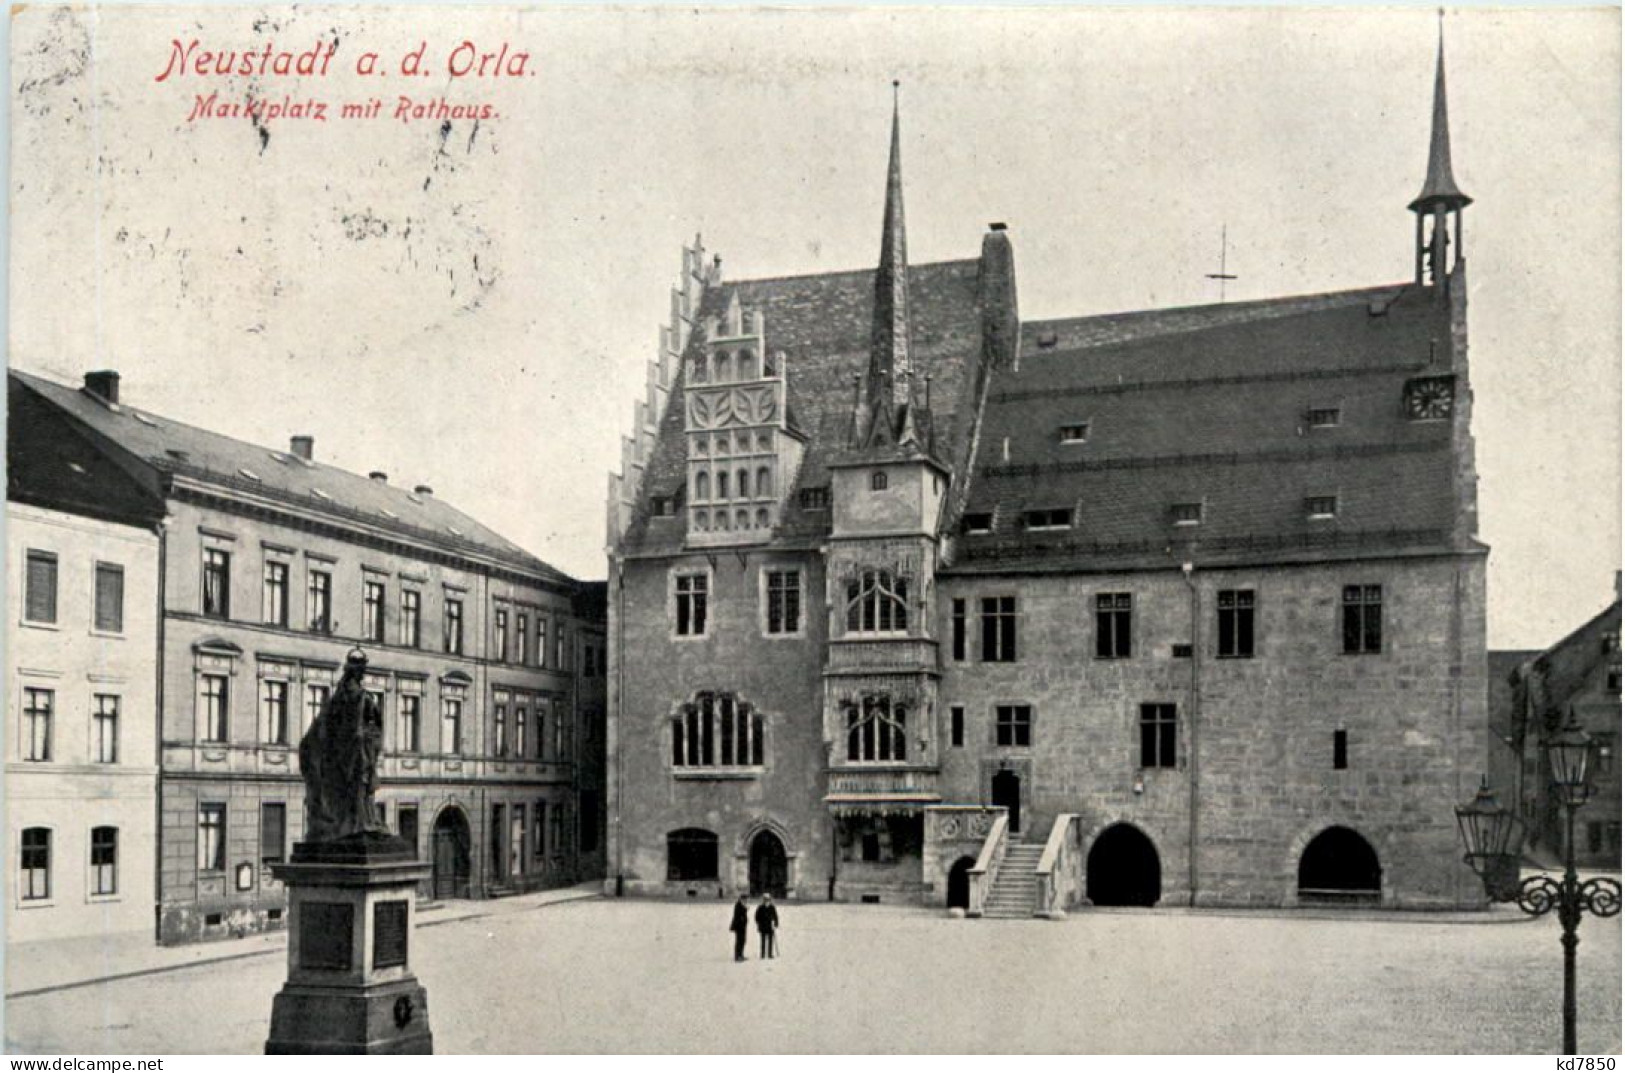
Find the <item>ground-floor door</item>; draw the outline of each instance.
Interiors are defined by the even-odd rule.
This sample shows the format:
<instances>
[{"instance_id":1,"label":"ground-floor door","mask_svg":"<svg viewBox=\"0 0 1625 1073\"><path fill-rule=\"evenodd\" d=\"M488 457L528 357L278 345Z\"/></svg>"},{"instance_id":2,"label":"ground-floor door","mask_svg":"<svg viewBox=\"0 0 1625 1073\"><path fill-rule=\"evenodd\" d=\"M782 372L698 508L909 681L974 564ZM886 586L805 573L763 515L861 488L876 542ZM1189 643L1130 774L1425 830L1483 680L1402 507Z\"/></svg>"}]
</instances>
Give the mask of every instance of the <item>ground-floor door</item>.
<instances>
[{"instance_id":1,"label":"ground-floor door","mask_svg":"<svg viewBox=\"0 0 1625 1073\"><path fill-rule=\"evenodd\" d=\"M788 884L788 861L782 841L773 832L765 830L758 833L751 842L749 862L749 886L751 895L769 894L779 898L785 897Z\"/></svg>"},{"instance_id":2,"label":"ground-floor door","mask_svg":"<svg viewBox=\"0 0 1625 1073\"><path fill-rule=\"evenodd\" d=\"M461 810L455 807L446 807L438 816L435 823L433 841L433 886L435 898L470 898L470 849L471 839L468 822Z\"/></svg>"},{"instance_id":3,"label":"ground-floor door","mask_svg":"<svg viewBox=\"0 0 1625 1073\"><path fill-rule=\"evenodd\" d=\"M1009 818L1008 828L1012 835L1021 831L1021 806L1020 777L1014 771L1004 770L996 773L992 778L991 791L992 805L1006 807Z\"/></svg>"},{"instance_id":4,"label":"ground-floor door","mask_svg":"<svg viewBox=\"0 0 1625 1073\"><path fill-rule=\"evenodd\" d=\"M1096 837L1086 860L1086 897L1095 906L1153 906L1160 898L1160 861L1154 846L1146 835L1130 824L1114 824Z\"/></svg>"},{"instance_id":5,"label":"ground-floor door","mask_svg":"<svg viewBox=\"0 0 1625 1073\"><path fill-rule=\"evenodd\" d=\"M970 904L970 883L969 874L975 863L973 858L967 856L959 859L950 869L947 881L947 908L968 909Z\"/></svg>"}]
</instances>

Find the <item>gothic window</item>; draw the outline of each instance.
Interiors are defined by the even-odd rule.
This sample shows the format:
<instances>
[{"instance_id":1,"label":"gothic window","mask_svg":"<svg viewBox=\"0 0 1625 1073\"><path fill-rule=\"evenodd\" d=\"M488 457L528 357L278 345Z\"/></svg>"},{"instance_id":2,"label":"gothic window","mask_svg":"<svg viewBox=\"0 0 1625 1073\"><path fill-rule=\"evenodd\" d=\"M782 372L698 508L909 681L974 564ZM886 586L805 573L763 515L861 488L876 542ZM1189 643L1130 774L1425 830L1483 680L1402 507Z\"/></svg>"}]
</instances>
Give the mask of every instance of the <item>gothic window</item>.
<instances>
[{"instance_id":1,"label":"gothic window","mask_svg":"<svg viewBox=\"0 0 1625 1073\"><path fill-rule=\"evenodd\" d=\"M888 486L888 474L883 471L876 471L871 474L871 490L875 491L886 490Z\"/></svg>"},{"instance_id":2,"label":"gothic window","mask_svg":"<svg viewBox=\"0 0 1625 1073\"><path fill-rule=\"evenodd\" d=\"M695 523L695 528L700 531L706 531L709 527L709 517L707 511L697 511L694 517Z\"/></svg>"},{"instance_id":3,"label":"gothic window","mask_svg":"<svg viewBox=\"0 0 1625 1073\"><path fill-rule=\"evenodd\" d=\"M771 469L765 465L757 469L756 476L756 496L761 499L773 496L773 485Z\"/></svg>"},{"instance_id":4,"label":"gothic window","mask_svg":"<svg viewBox=\"0 0 1625 1073\"><path fill-rule=\"evenodd\" d=\"M744 468L737 469L737 494L738 498L745 499L750 497L750 480L749 471Z\"/></svg>"},{"instance_id":5,"label":"gothic window","mask_svg":"<svg viewBox=\"0 0 1625 1073\"><path fill-rule=\"evenodd\" d=\"M883 633L904 632L908 629L907 579L894 577L890 572L883 570L865 570L847 583L847 633Z\"/></svg>"},{"instance_id":6,"label":"gothic window","mask_svg":"<svg viewBox=\"0 0 1625 1073\"><path fill-rule=\"evenodd\" d=\"M845 706L847 730L847 760L855 762L901 762L907 759L906 709L900 704L894 704L890 696L885 694L865 694L860 703L849 703Z\"/></svg>"},{"instance_id":7,"label":"gothic window","mask_svg":"<svg viewBox=\"0 0 1625 1073\"><path fill-rule=\"evenodd\" d=\"M731 528L730 523L730 514L725 510L717 511L716 518L716 529L720 531L727 531Z\"/></svg>"},{"instance_id":8,"label":"gothic window","mask_svg":"<svg viewBox=\"0 0 1625 1073\"><path fill-rule=\"evenodd\" d=\"M694 700L683 705L670 722L673 768L758 767L764 763L763 718L749 704L731 693L706 691L696 694Z\"/></svg>"},{"instance_id":9,"label":"gothic window","mask_svg":"<svg viewBox=\"0 0 1625 1073\"><path fill-rule=\"evenodd\" d=\"M743 509L736 511L736 528L742 531L750 528L750 511Z\"/></svg>"},{"instance_id":10,"label":"gothic window","mask_svg":"<svg viewBox=\"0 0 1625 1073\"><path fill-rule=\"evenodd\" d=\"M698 471L695 476L695 501L708 501L710 497L710 477L705 471Z\"/></svg>"},{"instance_id":11,"label":"gothic window","mask_svg":"<svg viewBox=\"0 0 1625 1073\"><path fill-rule=\"evenodd\" d=\"M759 508L756 513L756 524L758 528L767 528L769 525L769 512L764 508Z\"/></svg>"},{"instance_id":12,"label":"gothic window","mask_svg":"<svg viewBox=\"0 0 1625 1073\"><path fill-rule=\"evenodd\" d=\"M717 472L717 493L716 498L719 500L727 500L729 497L729 474L726 470Z\"/></svg>"},{"instance_id":13,"label":"gothic window","mask_svg":"<svg viewBox=\"0 0 1625 1073\"><path fill-rule=\"evenodd\" d=\"M738 353L738 364L737 375L740 380L756 379L754 352L746 348Z\"/></svg>"}]
</instances>

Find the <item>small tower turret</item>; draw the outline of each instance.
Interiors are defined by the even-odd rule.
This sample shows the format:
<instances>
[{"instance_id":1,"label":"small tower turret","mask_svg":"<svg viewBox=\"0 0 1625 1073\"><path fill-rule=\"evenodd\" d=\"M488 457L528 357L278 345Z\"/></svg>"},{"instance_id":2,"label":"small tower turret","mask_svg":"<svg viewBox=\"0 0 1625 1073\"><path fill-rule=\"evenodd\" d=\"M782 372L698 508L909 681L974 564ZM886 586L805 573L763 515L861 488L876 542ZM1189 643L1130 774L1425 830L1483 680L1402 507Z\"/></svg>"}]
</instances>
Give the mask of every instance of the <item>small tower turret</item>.
<instances>
[{"instance_id":1,"label":"small tower turret","mask_svg":"<svg viewBox=\"0 0 1625 1073\"><path fill-rule=\"evenodd\" d=\"M1417 284L1432 286L1443 282L1464 258L1461 211L1473 200L1457 186L1452 170L1444 59L1443 15L1441 10L1431 135L1427 170L1422 191L1408 206L1416 216L1415 279ZM1454 221L1454 252L1449 226Z\"/></svg>"}]
</instances>

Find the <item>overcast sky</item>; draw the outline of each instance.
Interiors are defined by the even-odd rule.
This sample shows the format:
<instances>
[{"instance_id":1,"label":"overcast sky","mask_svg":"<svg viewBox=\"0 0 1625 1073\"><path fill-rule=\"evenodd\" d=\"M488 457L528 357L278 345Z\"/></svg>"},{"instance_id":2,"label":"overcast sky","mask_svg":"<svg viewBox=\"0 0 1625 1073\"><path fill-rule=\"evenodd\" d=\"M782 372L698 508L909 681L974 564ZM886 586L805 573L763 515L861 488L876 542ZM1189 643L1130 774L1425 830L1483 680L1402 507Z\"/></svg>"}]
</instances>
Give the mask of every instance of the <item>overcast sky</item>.
<instances>
[{"instance_id":1,"label":"overcast sky","mask_svg":"<svg viewBox=\"0 0 1625 1073\"><path fill-rule=\"evenodd\" d=\"M118 368L131 404L273 447L308 432L323 461L423 484L565 570L603 577L604 499L680 265L680 245L701 231L731 279L868 267L877 259L892 78L903 80L903 156L912 260L973 257L989 220L1009 223L1024 317L1070 316L1214 301L1221 228L1228 225L1233 301L1406 281L1410 277L1413 198L1425 166L1437 20L1431 7L1405 10L639 11L440 9L29 9L13 17L12 362L72 382L89 368ZM1542 648L1609 602L1620 555L1620 69L1618 11L1464 11L1445 18L1455 174L1476 203L1466 212L1472 366L1483 538L1490 546L1490 645ZM205 49L302 50L335 37L340 44L326 78L159 76L175 40ZM326 102L329 120L187 119L199 94L237 100L252 89L270 100ZM452 79L443 71L461 41L532 54L523 77ZM496 109L481 123L388 119L402 96ZM433 77L358 76L355 61L370 49L391 69L422 41ZM339 120L341 103L380 98L384 119Z\"/></svg>"}]
</instances>

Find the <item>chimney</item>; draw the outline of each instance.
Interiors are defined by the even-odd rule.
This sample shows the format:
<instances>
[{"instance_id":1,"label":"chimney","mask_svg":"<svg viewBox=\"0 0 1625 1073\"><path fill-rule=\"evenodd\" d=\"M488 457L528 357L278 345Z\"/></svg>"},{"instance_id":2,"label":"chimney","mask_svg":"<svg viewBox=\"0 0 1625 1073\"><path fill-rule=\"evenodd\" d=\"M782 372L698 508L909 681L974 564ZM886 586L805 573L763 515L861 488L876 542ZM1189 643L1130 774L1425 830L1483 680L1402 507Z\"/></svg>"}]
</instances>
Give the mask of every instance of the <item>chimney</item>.
<instances>
[{"instance_id":1,"label":"chimney","mask_svg":"<svg viewBox=\"0 0 1625 1073\"><path fill-rule=\"evenodd\" d=\"M1007 224L1003 222L993 222L988 225L989 231L1002 232L1007 230Z\"/></svg>"},{"instance_id":2,"label":"chimney","mask_svg":"<svg viewBox=\"0 0 1625 1073\"><path fill-rule=\"evenodd\" d=\"M419 484L414 487L414 493L420 496L428 497L433 495L433 488L425 484Z\"/></svg>"},{"instance_id":3,"label":"chimney","mask_svg":"<svg viewBox=\"0 0 1625 1073\"><path fill-rule=\"evenodd\" d=\"M308 435L295 435L290 438L290 453L296 457L308 462L313 461L313 437Z\"/></svg>"},{"instance_id":4,"label":"chimney","mask_svg":"<svg viewBox=\"0 0 1625 1073\"><path fill-rule=\"evenodd\" d=\"M116 405L119 401L119 389L120 377L117 371L110 370L87 372L84 377L84 389L89 393L107 403Z\"/></svg>"},{"instance_id":5,"label":"chimney","mask_svg":"<svg viewBox=\"0 0 1625 1073\"><path fill-rule=\"evenodd\" d=\"M387 473L377 470L368 473L369 479L382 483L387 483L388 479Z\"/></svg>"}]
</instances>

